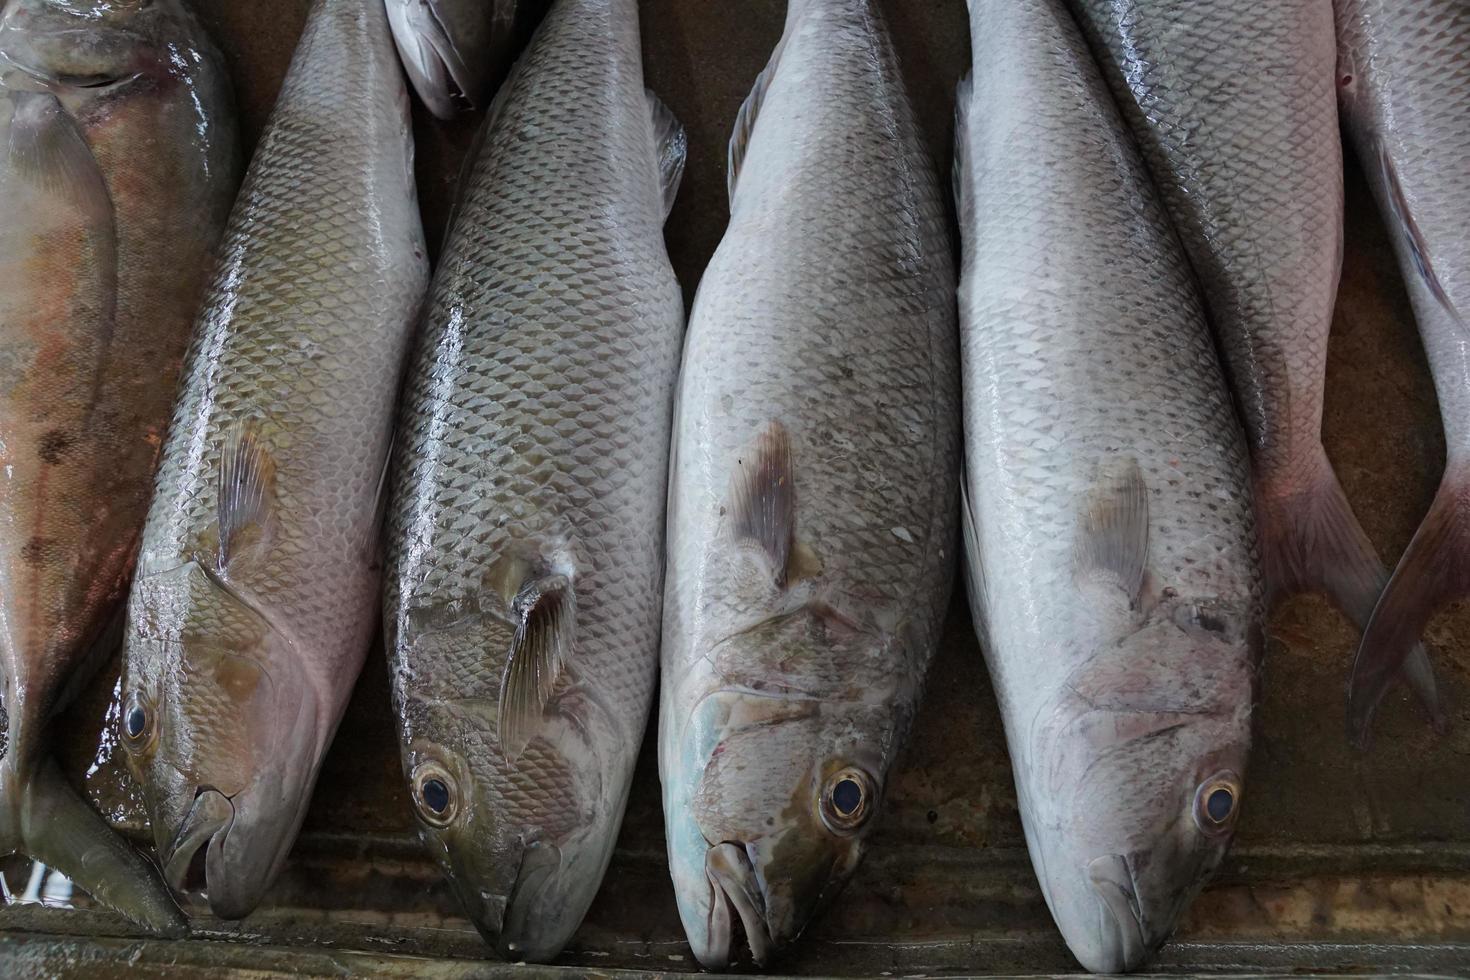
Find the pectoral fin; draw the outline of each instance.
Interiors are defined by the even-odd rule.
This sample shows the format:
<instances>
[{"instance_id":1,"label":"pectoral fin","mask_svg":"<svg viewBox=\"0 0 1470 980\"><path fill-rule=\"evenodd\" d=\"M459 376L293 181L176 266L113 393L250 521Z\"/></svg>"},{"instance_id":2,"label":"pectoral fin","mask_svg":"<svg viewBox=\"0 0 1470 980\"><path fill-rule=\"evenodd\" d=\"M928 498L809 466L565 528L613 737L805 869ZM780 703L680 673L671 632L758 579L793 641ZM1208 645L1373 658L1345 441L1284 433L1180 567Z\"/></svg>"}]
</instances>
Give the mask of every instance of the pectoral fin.
<instances>
[{"instance_id":1,"label":"pectoral fin","mask_svg":"<svg viewBox=\"0 0 1470 980\"><path fill-rule=\"evenodd\" d=\"M774 585L784 589L791 583L821 575L822 563L813 550L796 539L796 492L790 436L782 424L773 420L760 435L751 451L739 458L729 498L730 533L734 540L753 549L768 566Z\"/></svg>"},{"instance_id":2,"label":"pectoral fin","mask_svg":"<svg viewBox=\"0 0 1470 980\"><path fill-rule=\"evenodd\" d=\"M1149 511L1147 489L1137 460L1129 458L1109 462L1099 467L1097 477L1084 502L1076 549L1076 571L1079 579L1112 582L1124 591L1133 607L1137 606L1143 587L1149 551Z\"/></svg>"},{"instance_id":3,"label":"pectoral fin","mask_svg":"<svg viewBox=\"0 0 1470 980\"><path fill-rule=\"evenodd\" d=\"M543 713L571 651L575 626L575 600L570 581L564 576L556 575L526 583L513 605L517 623L500 692L499 737L505 756L512 761L519 757L540 725Z\"/></svg>"},{"instance_id":4,"label":"pectoral fin","mask_svg":"<svg viewBox=\"0 0 1470 980\"><path fill-rule=\"evenodd\" d=\"M223 447L218 479L218 568L223 570L244 551L258 544L266 531L275 503L275 462L262 436L259 424L253 419L240 422L232 427Z\"/></svg>"}]
</instances>

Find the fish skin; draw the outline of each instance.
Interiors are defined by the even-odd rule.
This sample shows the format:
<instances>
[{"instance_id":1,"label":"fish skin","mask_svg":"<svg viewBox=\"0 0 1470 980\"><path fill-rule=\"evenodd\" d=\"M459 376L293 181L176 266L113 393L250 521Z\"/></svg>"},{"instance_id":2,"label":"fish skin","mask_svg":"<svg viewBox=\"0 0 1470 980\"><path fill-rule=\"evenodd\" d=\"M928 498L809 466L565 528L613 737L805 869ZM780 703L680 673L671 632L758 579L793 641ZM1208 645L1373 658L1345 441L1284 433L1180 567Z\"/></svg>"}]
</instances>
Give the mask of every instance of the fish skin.
<instances>
[{"instance_id":1,"label":"fish skin","mask_svg":"<svg viewBox=\"0 0 1470 980\"><path fill-rule=\"evenodd\" d=\"M959 396L953 260L945 205L932 162L924 149L880 8L866 0L793 0L742 161L737 149L730 225L698 289L682 368L671 481L659 746L669 857L681 917L695 955L706 968L722 968L741 955L731 944L738 915L758 964L797 937L819 906L836 894L858 863L894 759L905 741L947 606L955 551ZM856 788L855 819L831 829L833 795L847 778ZM738 148L752 115L744 109L736 125Z\"/></svg>"},{"instance_id":2,"label":"fish skin","mask_svg":"<svg viewBox=\"0 0 1470 980\"><path fill-rule=\"evenodd\" d=\"M1075 957L1091 972L1135 970L1161 945L1228 847L1239 811L1262 642L1263 593L1253 528L1247 447L1235 419L1191 271L1137 151L1072 19L1058 0L971 0L974 81L960 87L956 178L963 256L959 295L965 398L967 548L971 605L1006 729L1028 847L1051 912ZM1230 786L1235 805L1219 828L1195 821L1196 794L1218 778Z\"/></svg>"},{"instance_id":3,"label":"fish skin","mask_svg":"<svg viewBox=\"0 0 1470 980\"><path fill-rule=\"evenodd\" d=\"M59 867L100 900L153 928L178 932L183 921L149 867L84 804L49 761L44 730L54 713L87 678L118 614L133 567L182 358L238 178L238 152L231 92L222 60L198 23L177 0L161 0L147 8L98 0L83 14L56 0L12 0L0 18L0 273L0 630L0 671L4 672L0 775L0 843Z\"/></svg>"},{"instance_id":4,"label":"fish skin","mask_svg":"<svg viewBox=\"0 0 1470 980\"><path fill-rule=\"evenodd\" d=\"M203 883L211 910L221 918L240 918L252 911L282 865L303 817L322 758L354 685L375 624L380 484L389 448L394 394L428 271L413 182L407 98L381 4L346 0L316 0L220 247L223 258L200 315L148 519L126 627L121 741L142 788L169 885L188 892ZM203 882L190 860L203 853Z\"/></svg>"},{"instance_id":5,"label":"fish skin","mask_svg":"<svg viewBox=\"0 0 1470 980\"><path fill-rule=\"evenodd\" d=\"M1339 35L1338 94L1344 124L1392 237L1433 375L1448 447L1445 472L1433 505L1401 561L1366 630L1354 665L1349 704L1350 734L1364 742L1372 714L1428 620L1441 605L1470 592L1470 569L1465 566L1465 514L1470 492L1470 241L1470 104L1470 4L1460 0L1417 0L1394 4L1368 0L1339 0L1336 10Z\"/></svg>"},{"instance_id":6,"label":"fish skin","mask_svg":"<svg viewBox=\"0 0 1470 980\"><path fill-rule=\"evenodd\" d=\"M1341 268L1343 209L1341 142L1333 92L1335 50L1330 0L1273 0L1249 5L1224 0L1068 0L1137 141L1201 284L1206 306L1250 446L1263 566L1272 603L1299 592L1322 591L1362 630L1387 579L1386 569L1354 514L1322 446L1321 433L1328 339ZM1408 678L1436 722L1443 719L1426 653L1419 649Z\"/></svg>"},{"instance_id":7,"label":"fish skin","mask_svg":"<svg viewBox=\"0 0 1470 980\"><path fill-rule=\"evenodd\" d=\"M442 119L451 119L464 108L483 108L491 98L490 84L508 55L516 14L516 0L386 0L389 20L399 54L412 86L432 113Z\"/></svg>"},{"instance_id":8,"label":"fish skin","mask_svg":"<svg viewBox=\"0 0 1470 980\"><path fill-rule=\"evenodd\" d=\"M404 393L389 515L384 619L403 763L421 834L482 934L508 959L543 961L554 958L580 923L598 888L616 840L655 688L662 598L664 515L673 396L685 319L683 300L662 239L666 197L659 167L682 168L683 133L645 91L635 0L558 0L498 96L436 278ZM552 584L574 597L561 611L567 639L564 667L547 703L522 738L499 711L521 617L516 597ZM422 787L436 777L452 792L446 821L430 808ZM672 129L664 146L657 144L659 119Z\"/></svg>"}]
</instances>

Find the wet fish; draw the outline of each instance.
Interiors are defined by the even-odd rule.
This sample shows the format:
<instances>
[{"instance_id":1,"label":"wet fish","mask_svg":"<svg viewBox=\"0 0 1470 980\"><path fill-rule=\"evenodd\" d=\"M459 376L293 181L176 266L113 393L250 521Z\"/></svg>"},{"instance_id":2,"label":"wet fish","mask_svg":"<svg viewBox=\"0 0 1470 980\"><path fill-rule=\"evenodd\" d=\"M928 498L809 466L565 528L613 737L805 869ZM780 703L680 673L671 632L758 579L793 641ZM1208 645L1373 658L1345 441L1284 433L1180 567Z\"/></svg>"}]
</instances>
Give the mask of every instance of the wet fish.
<instances>
[{"instance_id":1,"label":"wet fish","mask_svg":"<svg viewBox=\"0 0 1470 980\"><path fill-rule=\"evenodd\" d=\"M952 252L934 166L923 147L880 7L869 0L791 0L783 37L737 119L730 152L731 220L696 299L681 377L671 483L660 727L660 763L670 864L681 916L694 953L705 967L721 968L740 956L741 930L757 964L797 937L819 907L838 892L858 863L896 755L905 741L948 600L955 546L958 463L958 361Z\"/></svg>"},{"instance_id":2,"label":"wet fish","mask_svg":"<svg viewBox=\"0 0 1470 980\"><path fill-rule=\"evenodd\" d=\"M975 71L958 98L956 185L963 249L960 295L966 430L965 528L971 603L1003 716L1029 851L1049 907L1075 957L1092 972L1136 969L1162 944L1230 844L1240 809L1262 635L1262 588L1254 536L1247 448L1234 418L1191 272L1140 156L1062 0L970 0Z\"/></svg>"},{"instance_id":3,"label":"wet fish","mask_svg":"<svg viewBox=\"0 0 1470 980\"><path fill-rule=\"evenodd\" d=\"M45 731L52 715L92 671L90 649L106 653L136 553L184 348L237 181L237 146L228 80L221 59L194 18L175 0L143 5L122 0L11 0L0 22L0 467L0 822L0 847L58 867L97 898L150 927L177 931L183 921L150 867L83 802L47 757Z\"/></svg>"},{"instance_id":4,"label":"wet fish","mask_svg":"<svg viewBox=\"0 0 1470 980\"><path fill-rule=\"evenodd\" d=\"M120 737L144 793L168 884L184 892L203 890L215 915L236 919L251 912L281 867L303 817L319 767L363 661L376 620L379 503L398 377L428 272L413 184L407 97L381 4L349 0L316 0L229 224L220 269L207 294L163 458L128 610Z\"/></svg>"},{"instance_id":5,"label":"wet fish","mask_svg":"<svg viewBox=\"0 0 1470 980\"><path fill-rule=\"evenodd\" d=\"M1233 0L1069 0L1146 159L1199 280L1250 446L1263 565L1272 602L1302 591L1321 591L1362 629L1388 577L1344 494L1320 441L1327 347L1341 264L1343 195L1340 137L1334 97L1333 15L1328 0L1272 0L1244 5ZM1442 718L1427 654L1416 650L1409 679L1432 716Z\"/></svg>"},{"instance_id":6,"label":"wet fish","mask_svg":"<svg viewBox=\"0 0 1470 980\"><path fill-rule=\"evenodd\" d=\"M662 594L664 511L673 392L684 325L683 301L661 234L684 164L684 130L643 84L636 0L558 0L496 100L433 286L402 406L389 519L385 623L403 763L421 834L482 934L506 957L540 962L554 957L576 929L599 887L619 829L654 690Z\"/></svg>"},{"instance_id":7,"label":"wet fish","mask_svg":"<svg viewBox=\"0 0 1470 980\"><path fill-rule=\"evenodd\" d=\"M507 54L515 22L516 0L386 0L389 20L400 56L411 83L427 107L437 116L447 120L464 108L483 108L490 99L489 85Z\"/></svg>"},{"instance_id":8,"label":"wet fish","mask_svg":"<svg viewBox=\"0 0 1470 980\"><path fill-rule=\"evenodd\" d=\"M1465 559L1467 502L1470 497L1470 284L1470 120L1470 4L1460 0L1420 0L1390 4L1379 0L1339 0L1337 9L1340 51L1338 86L1343 118L1394 242L1435 381L1447 441L1447 466L1435 499L1373 613L1354 664L1349 707L1350 731L1360 741L1365 740L1371 715L1436 609L1470 592L1470 566Z\"/></svg>"}]
</instances>

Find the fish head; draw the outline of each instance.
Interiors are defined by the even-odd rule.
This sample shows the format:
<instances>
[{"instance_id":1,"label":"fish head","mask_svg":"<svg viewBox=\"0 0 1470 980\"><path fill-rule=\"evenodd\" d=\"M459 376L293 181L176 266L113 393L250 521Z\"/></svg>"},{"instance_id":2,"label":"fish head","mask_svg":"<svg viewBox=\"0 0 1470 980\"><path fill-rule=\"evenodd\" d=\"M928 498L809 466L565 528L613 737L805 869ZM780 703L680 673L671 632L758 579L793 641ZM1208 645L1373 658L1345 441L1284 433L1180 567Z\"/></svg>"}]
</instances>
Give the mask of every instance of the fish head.
<instances>
[{"instance_id":1,"label":"fish head","mask_svg":"<svg viewBox=\"0 0 1470 980\"><path fill-rule=\"evenodd\" d=\"M465 912L490 945L509 961L547 962L556 956L578 927L600 887L627 800L627 778L642 731L630 733L606 699L571 670L558 681L528 741L509 750L501 743L499 676L486 669L487 651L508 649L515 630L498 604L493 611L421 609L387 625L387 640L399 664L412 664L413 685L395 684L395 713L399 720L401 757L409 800L425 847L436 858Z\"/></svg>"},{"instance_id":2,"label":"fish head","mask_svg":"<svg viewBox=\"0 0 1470 980\"><path fill-rule=\"evenodd\" d=\"M1074 955L1088 971L1108 973L1135 970L1167 940L1187 907L1222 860L1239 822L1261 637L1259 623L1246 606L1232 608L1219 603L1168 602L1116 643L1108 643L1070 675L1054 710L1040 715L1033 731L1031 761L1017 760L1025 775L1018 781L1029 847L1049 906Z\"/></svg>"},{"instance_id":3,"label":"fish head","mask_svg":"<svg viewBox=\"0 0 1470 980\"><path fill-rule=\"evenodd\" d=\"M193 46L180 46L179 40L197 34L197 28L178 0L11 0L0 19L0 71L8 82L18 74L48 88L108 93L135 79L164 77L193 71L185 59L200 56Z\"/></svg>"},{"instance_id":4,"label":"fish head","mask_svg":"<svg viewBox=\"0 0 1470 980\"><path fill-rule=\"evenodd\" d=\"M816 603L739 633L717 646L712 658L727 686L701 695L686 719L666 729L662 766L671 870L685 930L697 959L708 969L726 968L741 956L740 935L757 965L797 937L856 869L881 804L888 769L905 723L907 699L895 697L893 669L873 677L872 665L895 662L884 636Z\"/></svg>"},{"instance_id":5,"label":"fish head","mask_svg":"<svg viewBox=\"0 0 1470 980\"><path fill-rule=\"evenodd\" d=\"M243 918L257 906L285 859L304 815L319 759L330 733L322 729L327 713L292 641L213 573L192 562L171 572L138 580L129 613L119 733L132 772L141 784L166 880L177 892L205 897L213 913L225 919Z\"/></svg>"}]
</instances>

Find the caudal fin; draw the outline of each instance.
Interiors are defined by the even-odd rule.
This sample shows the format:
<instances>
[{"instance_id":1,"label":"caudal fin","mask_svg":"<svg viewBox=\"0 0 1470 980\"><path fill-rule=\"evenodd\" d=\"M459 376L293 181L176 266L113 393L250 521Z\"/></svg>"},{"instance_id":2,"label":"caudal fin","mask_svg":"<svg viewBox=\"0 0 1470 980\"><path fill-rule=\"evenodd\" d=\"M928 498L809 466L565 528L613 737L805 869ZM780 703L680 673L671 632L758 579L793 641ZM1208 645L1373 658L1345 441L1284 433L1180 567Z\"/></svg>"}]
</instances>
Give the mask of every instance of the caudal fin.
<instances>
[{"instance_id":1,"label":"caudal fin","mask_svg":"<svg viewBox=\"0 0 1470 980\"><path fill-rule=\"evenodd\" d=\"M1299 592L1322 592L1362 630L1366 630L1389 576L1354 514L1324 452L1318 454L1303 480L1301 471L1296 471L1288 487L1277 487L1270 481L1258 482L1256 497L1265 575L1272 603ZM1400 672L1423 704L1436 728L1443 729L1445 722L1429 657L1417 638L1417 631L1395 660L1394 669L1384 679L1378 695Z\"/></svg>"},{"instance_id":2,"label":"caudal fin","mask_svg":"<svg viewBox=\"0 0 1470 980\"><path fill-rule=\"evenodd\" d=\"M1408 657L1421 650L1418 638L1437 609L1470 593L1470 488L1465 480L1446 474L1431 506L1377 604L1358 649L1349 686L1348 722L1350 736L1360 745L1365 743L1372 714Z\"/></svg>"},{"instance_id":3,"label":"caudal fin","mask_svg":"<svg viewBox=\"0 0 1470 980\"><path fill-rule=\"evenodd\" d=\"M21 780L6 772L6 792L17 786L17 800L0 799L0 853L21 851L37 862L57 869L99 901L153 932L175 937L187 934L186 920L165 889L154 868L71 787L54 763L46 760L28 780Z\"/></svg>"}]
</instances>

